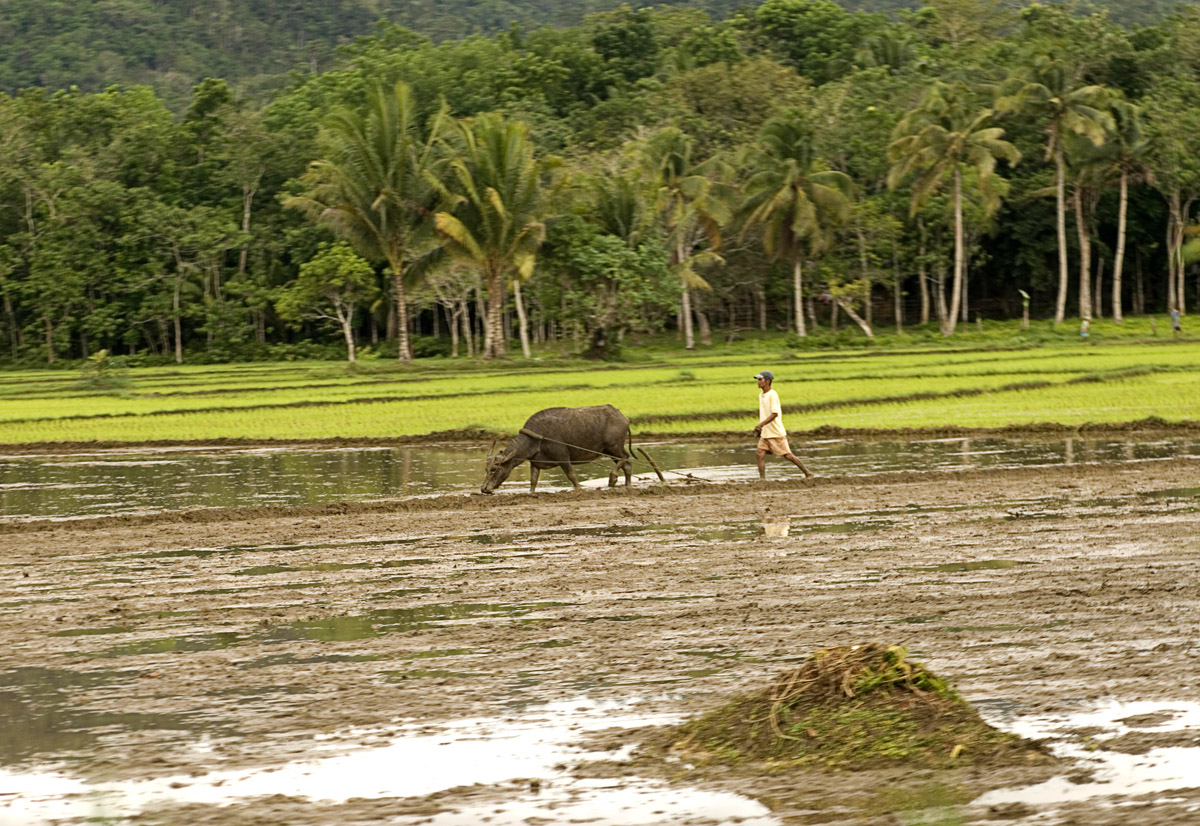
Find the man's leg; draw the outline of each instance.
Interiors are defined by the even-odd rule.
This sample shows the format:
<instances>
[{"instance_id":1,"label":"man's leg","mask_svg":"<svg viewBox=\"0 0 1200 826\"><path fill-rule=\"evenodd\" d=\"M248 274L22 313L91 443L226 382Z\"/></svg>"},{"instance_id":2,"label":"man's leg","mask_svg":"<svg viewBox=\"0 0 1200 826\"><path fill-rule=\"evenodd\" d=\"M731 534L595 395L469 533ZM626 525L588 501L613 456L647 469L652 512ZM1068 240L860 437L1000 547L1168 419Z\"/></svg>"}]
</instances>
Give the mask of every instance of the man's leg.
<instances>
[{"instance_id":1,"label":"man's leg","mask_svg":"<svg viewBox=\"0 0 1200 826\"><path fill-rule=\"evenodd\" d=\"M757 449L757 466L760 480L765 480L766 476L765 469L765 460L766 450L761 448Z\"/></svg>"},{"instance_id":2,"label":"man's leg","mask_svg":"<svg viewBox=\"0 0 1200 826\"><path fill-rule=\"evenodd\" d=\"M786 458L803 471L806 478L810 477L813 475L805 466L800 459L793 454L787 453L784 458Z\"/></svg>"}]
</instances>

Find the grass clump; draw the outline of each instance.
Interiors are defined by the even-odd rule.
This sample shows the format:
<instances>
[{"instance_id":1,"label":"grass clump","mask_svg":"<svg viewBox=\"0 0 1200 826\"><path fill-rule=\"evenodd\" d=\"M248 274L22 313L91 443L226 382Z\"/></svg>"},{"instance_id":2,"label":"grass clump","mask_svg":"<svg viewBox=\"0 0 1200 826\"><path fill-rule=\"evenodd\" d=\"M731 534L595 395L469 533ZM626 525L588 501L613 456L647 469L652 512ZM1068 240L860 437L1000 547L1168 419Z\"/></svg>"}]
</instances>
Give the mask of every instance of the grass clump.
<instances>
[{"instance_id":1,"label":"grass clump","mask_svg":"<svg viewBox=\"0 0 1200 826\"><path fill-rule=\"evenodd\" d=\"M789 766L846 770L874 768L890 764L939 768L965 764L1026 762L1030 756L1042 757L1035 744L989 726L951 686L908 657L905 647L868 644L819 649L805 665L781 675L768 688L737 698L718 709L672 730L671 749L693 761L754 762L784 768Z\"/></svg>"}]
</instances>

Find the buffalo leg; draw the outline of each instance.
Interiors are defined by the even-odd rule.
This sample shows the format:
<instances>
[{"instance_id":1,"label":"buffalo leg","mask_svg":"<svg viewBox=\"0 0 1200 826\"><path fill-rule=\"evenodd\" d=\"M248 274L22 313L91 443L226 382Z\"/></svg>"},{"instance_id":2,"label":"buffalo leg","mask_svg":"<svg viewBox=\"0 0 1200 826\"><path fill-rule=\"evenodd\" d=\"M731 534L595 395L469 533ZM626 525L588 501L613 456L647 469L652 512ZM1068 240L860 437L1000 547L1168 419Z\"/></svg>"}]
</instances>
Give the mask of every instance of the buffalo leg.
<instances>
[{"instance_id":1,"label":"buffalo leg","mask_svg":"<svg viewBox=\"0 0 1200 826\"><path fill-rule=\"evenodd\" d=\"M570 461L562 463L560 466L569 480L575 488L579 488L580 484L576 475L573 465Z\"/></svg>"},{"instance_id":2,"label":"buffalo leg","mask_svg":"<svg viewBox=\"0 0 1200 826\"><path fill-rule=\"evenodd\" d=\"M540 474L540 469L531 465L530 470L530 492L535 493Z\"/></svg>"},{"instance_id":3,"label":"buffalo leg","mask_svg":"<svg viewBox=\"0 0 1200 826\"><path fill-rule=\"evenodd\" d=\"M610 473L608 485L610 488L616 486L618 475L618 470L621 466L621 460L614 460L614 466Z\"/></svg>"}]
</instances>

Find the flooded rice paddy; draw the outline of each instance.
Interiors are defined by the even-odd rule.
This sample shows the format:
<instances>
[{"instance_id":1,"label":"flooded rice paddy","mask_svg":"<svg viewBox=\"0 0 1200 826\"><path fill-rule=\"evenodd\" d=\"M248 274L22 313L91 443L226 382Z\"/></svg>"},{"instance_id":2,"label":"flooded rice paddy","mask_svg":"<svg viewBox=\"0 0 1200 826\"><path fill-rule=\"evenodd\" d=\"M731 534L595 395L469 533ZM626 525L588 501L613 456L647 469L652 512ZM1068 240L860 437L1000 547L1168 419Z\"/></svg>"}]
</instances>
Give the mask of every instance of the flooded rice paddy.
<instances>
[{"instance_id":1,"label":"flooded rice paddy","mask_svg":"<svg viewBox=\"0 0 1200 826\"><path fill-rule=\"evenodd\" d=\"M220 448L151 450L134 448L62 455L0 455L0 520L150 513L167 510L279 505L301 506L478 491L487 448L433 445L369 448ZM1106 463L1122 463L1200 457L1200 439L1182 437L1150 440L1130 438L1061 438L1051 439L959 438L901 441L796 440L793 448L816 474L826 477L858 476L897 471L933 472L960 469L996 469ZM752 481L757 476L753 444L659 442L645 445L673 483ZM606 485L609 462L594 462L579 468L585 486L598 487ZM528 465L516 469L501 491L528 490ZM560 470L545 471L538 489L548 492L566 489ZM773 457L767 470L771 478L788 478L792 469ZM649 467L642 462L635 466L639 484L656 484Z\"/></svg>"},{"instance_id":2,"label":"flooded rice paddy","mask_svg":"<svg viewBox=\"0 0 1200 826\"><path fill-rule=\"evenodd\" d=\"M1035 442L1044 461L1024 467L992 442L910 448L952 464L972 452L975 474L832 472L817 480L755 484L643 486L627 493L565 492L538 498L444 496L419 509L315 517L236 517L207 523L15 524L0 539L0 825L65 823L160 824L627 824L1070 824L1164 826L1200 818L1200 706L1196 706L1200 468L1194 440L1071 443ZM1056 763L1025 769L956 768L920 773L889 765L858 772L747 772L679 759L657 764L640 748L649 732L716 707L738 692L759 688L819 647L862 641L898 642L952 683L996 726L1043 741ZM745 451L737 454L679 465L734 468ZM854 446L836 442L849 463Z\"/></svg>"}]
</instances>

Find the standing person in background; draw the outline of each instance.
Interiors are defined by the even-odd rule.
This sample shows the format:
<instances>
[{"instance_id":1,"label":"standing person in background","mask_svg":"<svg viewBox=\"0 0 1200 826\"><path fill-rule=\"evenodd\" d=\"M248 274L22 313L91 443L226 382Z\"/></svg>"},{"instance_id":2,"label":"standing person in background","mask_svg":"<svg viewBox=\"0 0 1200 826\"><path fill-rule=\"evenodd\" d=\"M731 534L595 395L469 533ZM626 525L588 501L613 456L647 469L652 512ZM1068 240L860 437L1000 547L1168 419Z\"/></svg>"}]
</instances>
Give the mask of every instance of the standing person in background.
<instances>
[{"instance_id":1,"label":"standing person in background","mask_svg":"<svg viewBox=\"0 0 1200 826\"><path fill-rule=\"evenodd\" d=\"M795 455L790 451L782 421L782 410L778 394L772 387L774 376L773 372L766 369L755 376L760 390L759 403L759 423L753 431L758 438L757 449L757 463L760 480L766 480L765 459L767 452L783 457L798 467L804 474L806 478L813 475Z\"/></svg>"}]
</instances>

